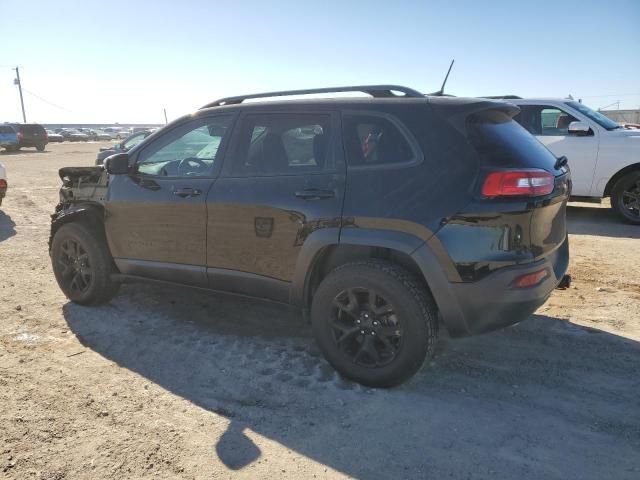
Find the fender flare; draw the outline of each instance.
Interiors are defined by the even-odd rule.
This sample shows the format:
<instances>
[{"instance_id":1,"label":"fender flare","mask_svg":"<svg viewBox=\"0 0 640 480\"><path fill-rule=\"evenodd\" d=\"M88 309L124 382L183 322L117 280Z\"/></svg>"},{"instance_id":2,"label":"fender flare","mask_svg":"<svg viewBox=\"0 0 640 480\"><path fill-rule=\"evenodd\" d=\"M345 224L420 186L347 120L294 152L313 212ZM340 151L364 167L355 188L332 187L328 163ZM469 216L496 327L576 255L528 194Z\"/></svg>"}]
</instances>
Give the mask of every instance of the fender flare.
<instances>
[{"instance_id":1,"label":"fender flare","mask_svg":"<svg viewBox=\"0 0 640 480\"><path fill-rule=\"evenodd\" d=\"M326 228L315 232L308 237L301 249L292 281L290 302L297 307L305 308L305 302L312 272L321 253L327 246L350 245L389 248L409 255L417 265L429 289L438 309L442 320L450 333L455 336L465 335L468 331L462 310L452 288L450 275L454 265L446 266L452 261L442 256L448 256L434 236L428 242L407 232L389 230L356 228L343 228L341 232L339 228Z\"/></svg>"},{"instance_id":2,"label":"fender flare","mask_svg":"<svg viewBox=\"0 0 640 480\"><path fill-rule=\"evenodd\" d=\"M54 235L61 226L70 222L83 221L99 226L103 227L104 211L102 205L93 204L89 204L76 205L59 211L51 216L52 217L50 235L48 244L50 253Z\"/></svg>"}]
</instances>

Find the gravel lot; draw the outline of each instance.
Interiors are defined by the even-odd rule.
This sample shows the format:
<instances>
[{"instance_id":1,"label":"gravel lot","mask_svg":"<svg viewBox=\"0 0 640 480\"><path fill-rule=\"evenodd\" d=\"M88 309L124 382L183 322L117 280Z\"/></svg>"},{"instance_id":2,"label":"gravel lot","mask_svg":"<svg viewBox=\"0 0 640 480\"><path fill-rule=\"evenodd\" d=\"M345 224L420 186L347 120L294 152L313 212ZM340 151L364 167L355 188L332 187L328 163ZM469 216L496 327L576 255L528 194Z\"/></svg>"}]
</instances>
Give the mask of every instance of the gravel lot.
<instances>
[{"instance_id":1,"label":"gravel lot","mask_svg":"<svg viewBox=\"0 0 640 480\"><path fill-rule=\"evenodd\" d=\"M9 174L9 190L0 214L0 478L60 480L110 478L399 478L640 479L640 227L624 225L601 206L572 206L569 210L574 287L557 292L526 322L492 334L460 340L440 339L435 358L405 386L386 391L364 388L339 378L321 357L307 327L295 313L282 306L171 287L127 285L110 305L89 309L68 303L55 284L47 251L49 216L58 199L58 167L91 164L101 143L66 144L49 145L43 154L30 149L14 154L0 154Z\"/></svg>"}]
</instances>

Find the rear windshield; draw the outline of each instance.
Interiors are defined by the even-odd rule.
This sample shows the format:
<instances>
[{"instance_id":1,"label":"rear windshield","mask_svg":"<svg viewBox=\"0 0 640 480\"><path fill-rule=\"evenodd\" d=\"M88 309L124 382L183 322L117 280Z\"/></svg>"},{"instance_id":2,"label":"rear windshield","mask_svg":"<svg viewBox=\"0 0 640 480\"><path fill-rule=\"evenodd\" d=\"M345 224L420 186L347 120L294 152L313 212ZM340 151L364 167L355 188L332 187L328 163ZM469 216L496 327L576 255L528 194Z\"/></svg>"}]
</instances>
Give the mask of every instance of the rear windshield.
<instances>
[{"instance_id":1,"label":"rear windshield","mask_svg":"<svg viewBox=\"0 0 640 480\"><path fill-rule=\"evenodd\" d=\"M0 134L8 134L15 133L12 127L4 125L0 125Z\"/></svg>"},{"instance_id":2,"label":"rear windshield","mask_svg":"<svg viewBox=\"0 0 640 480\"><path fill-rule=\"evenodd\" d=\"M44 128L40 125L21 125L19 130L25 134L40 134L44 133Z\"/></svg>"},{"instance_id":3,"label":"rear windshield","mask_svg":"<svg viewBox=\"0 0 640 480\"><path fill-rule=\"evenodd\" d=\"M485 164L495 168L541 168L551 172L555 172L556 157L541 143L507 114L496 110L491 110L470 116L467 122L467 128L470 141L483 159Z\"/></svg>"}]
</instances>

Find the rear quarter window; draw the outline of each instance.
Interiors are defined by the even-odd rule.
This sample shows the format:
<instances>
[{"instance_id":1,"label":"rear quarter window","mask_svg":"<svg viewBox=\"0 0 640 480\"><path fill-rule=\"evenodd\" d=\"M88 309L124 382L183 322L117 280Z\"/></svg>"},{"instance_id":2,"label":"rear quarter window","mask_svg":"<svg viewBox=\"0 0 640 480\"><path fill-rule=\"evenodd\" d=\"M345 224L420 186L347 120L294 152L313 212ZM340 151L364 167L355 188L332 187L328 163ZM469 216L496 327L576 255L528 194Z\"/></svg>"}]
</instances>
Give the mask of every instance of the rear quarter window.
<instances>
[{"instance_id":1,"label":"rear quarter window","mask_svg":"<svg viewBox=\"0 0 640 480\"><path fill-rule=\"evenodd\" d=\"M469 116L467 120L467 131L469 140L482 159L485 164L495 168L541 168L551 172L555 172L556 157L541 143L524 128L504 112L497 110L490 110Z\"/></svg>"}]
</instances>

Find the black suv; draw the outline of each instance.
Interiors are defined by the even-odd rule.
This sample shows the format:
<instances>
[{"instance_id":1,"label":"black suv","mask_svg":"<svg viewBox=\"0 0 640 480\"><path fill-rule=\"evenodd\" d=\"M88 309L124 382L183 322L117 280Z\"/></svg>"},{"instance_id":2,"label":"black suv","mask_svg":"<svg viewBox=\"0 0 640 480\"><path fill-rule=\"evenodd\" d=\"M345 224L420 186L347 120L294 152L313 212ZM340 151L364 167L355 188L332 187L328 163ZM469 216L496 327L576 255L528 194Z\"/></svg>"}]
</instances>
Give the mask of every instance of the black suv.
<instances>
[{"instance_id":1,"label":"black suv","mask_svg":"<svg viewBox=\"0 0 640 480\"><path fill-rule=\"evenodd\" d=\"M15 132L17 136L17 144L6 147L8 151L16 151L26 147L34 147L39 151L43 151L48 142L48 137L45 129L42 125L36 124L31 124L7 123Z\"/></svg>"},{"instance_id":2,"label":"black suv","mask_svg":"<svg viewBox=\"0 0 640 480\"><path fill-rule=\"evenodd\" d=\"M50 253L56 278L66 297L79 304L100 304L112 298L123 280L151 279L263 298L296 305L310 318L315 337L327 360L343 375L369 386L395 386L413 375L432 352L440 321L452 336L477 334L520 322L542 304L562 279L569 263L565 211L571 181L567 167L511 118L520 111L513 105L491 100L429 96L401 86L366 86L270 93L222 99L168 125L127 152L110 156L103 167L62 168L61 201L52 217ZM246 99L359 90L374 98L250 102Z\"/></svg>"}]
</instances>

